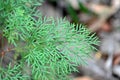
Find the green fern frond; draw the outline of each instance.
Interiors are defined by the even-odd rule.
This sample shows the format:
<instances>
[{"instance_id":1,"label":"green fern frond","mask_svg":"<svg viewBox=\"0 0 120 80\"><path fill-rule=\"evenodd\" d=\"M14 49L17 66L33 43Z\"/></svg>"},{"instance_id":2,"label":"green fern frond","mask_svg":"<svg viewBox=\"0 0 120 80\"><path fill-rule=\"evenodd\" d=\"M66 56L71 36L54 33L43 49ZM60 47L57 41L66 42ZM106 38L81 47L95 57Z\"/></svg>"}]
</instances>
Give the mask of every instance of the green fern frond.
<instances>
[{"instance_id":1,"label":"green fern frond","mask_svg":"<svg viewBox=\"0 0 120 80\"><path fill-rule=\"evenodd\" d=\"M77 71L76 67L82 63L84 62L83 58L88 56L94 49L95 48L91 45L96 45L100 42L98 42L98 38L94 36L94 34L90 36L91 32L87 29L86 29L84 25L77 25L75 30L75 26L74 24L70 24L66 19L56 19L43 17L40 13L34 10L35 8L28 6L28 3L26 6L27 1L28 1L29 4L32 4L34 0L16 0L13 1L9 0L12 2L17 1L19 2L17 3L22 5L18 5L12 9L5 19L3 32L4 34L3 35L8 39L9 43L13 44L15 45L16 53L18 50L22 50L20 54L22 57L21 62L23 62L23 66L26 62L30 68L31 75L27 75L35 80L69 80L68 75L72 73L70 72ZM18 76L14 78L14 77L10 75L5 77L9 80L15 80L22 79L22 76ZM15 67L11 70L14 71L19 75L20 75L22 70ZM3 78L4 73L1 73L0 72L1 78L2 80ZM24 43L24 45L17 45L21 43ZM5 69L0 69L3 70L2 72L4 72L4 70ZM20 71L20 74L19 73L19 72L16 71ZM37 0L34 1L37 2ZM9 67L8 70L9 72ZM8 78L10 77L11 79Z\"/></svg>"},{"instance_id":2,"label":"green fern frond","mask_svg":"<svg viewBox=\"0 0 120 80\"><path fill-rule=\"evenodd\" d=\"M12 68L10 63L9 66L6 68L1 68L0 66L0 80L26 80L28 76L23 76L22 72L21 71L21 66L20 65L16 66L16 65L13 67Z\"/></svg>"}]
</instances>

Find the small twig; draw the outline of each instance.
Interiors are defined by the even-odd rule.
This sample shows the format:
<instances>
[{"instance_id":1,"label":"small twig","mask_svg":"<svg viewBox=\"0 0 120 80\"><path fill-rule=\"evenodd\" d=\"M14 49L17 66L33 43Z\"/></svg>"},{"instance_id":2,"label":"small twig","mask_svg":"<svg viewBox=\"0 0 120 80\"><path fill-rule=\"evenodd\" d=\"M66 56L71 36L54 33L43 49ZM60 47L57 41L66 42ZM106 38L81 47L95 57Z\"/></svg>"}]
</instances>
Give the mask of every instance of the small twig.
<instances>
[{"instance_id":1,"label":"small twig","mask_svg":"<svg viewBox=\"0 0 120 80\"><path fill-rule=\"evenodd\" d=\"M98 5L98 4L88 4L89 6L87 6L89 10L89 9L95 13L99 16L99 19L96 21L90 26L90 29L91 31L95 31L98 30L101 27L110 16L112 16L114 13L116 13L120 7L120 3L119 2L120 2L120 0L114 0L112 1L113 4L112 4L112 6L109 7L110 6ZM113 2L114 2L114 3ZM117 2L118 2L118 3ZM117 4L116 4L117 3Z\"/></svg>"}]
</instances>

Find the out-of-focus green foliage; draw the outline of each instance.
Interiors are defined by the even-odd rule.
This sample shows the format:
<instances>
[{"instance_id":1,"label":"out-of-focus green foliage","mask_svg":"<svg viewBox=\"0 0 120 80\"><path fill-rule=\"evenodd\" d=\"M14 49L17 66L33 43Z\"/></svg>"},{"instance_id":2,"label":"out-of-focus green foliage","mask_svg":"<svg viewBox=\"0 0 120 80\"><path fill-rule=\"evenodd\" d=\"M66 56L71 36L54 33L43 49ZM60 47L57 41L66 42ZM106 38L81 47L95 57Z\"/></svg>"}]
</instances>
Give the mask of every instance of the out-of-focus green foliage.
<instances>
[{"instance_id":1,"label":"out-of-focus green foliage","mask_svg":"<svg viewBox=\"0 0 120 80\"><path fill-rule=\"evenodd\" d=\"M77 14L73 7L69 4L67 6L67 10L73 21L73 22L78 23L79 21L78 15Z\"/></svg>"},{"instance_id":2,"label":"out-of-focus green foliage","mask_svg":"<svg viewBox=\"0 0 120 80\"><path fill-rule=\"evenodd\" d=\"M92 14L92 13L88 8L84 6L84 4L79 1L78 2L80 11L85 13L88 14Z\"/></svg>"}]
</instances>

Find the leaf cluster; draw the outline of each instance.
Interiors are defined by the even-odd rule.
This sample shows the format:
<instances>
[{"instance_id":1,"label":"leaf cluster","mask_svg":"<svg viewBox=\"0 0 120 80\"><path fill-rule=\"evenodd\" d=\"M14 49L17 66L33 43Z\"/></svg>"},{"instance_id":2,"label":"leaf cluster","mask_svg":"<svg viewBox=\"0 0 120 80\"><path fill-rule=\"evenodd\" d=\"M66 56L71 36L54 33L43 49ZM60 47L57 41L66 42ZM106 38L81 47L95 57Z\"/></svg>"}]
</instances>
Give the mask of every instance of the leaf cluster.
<instances>
[{"instance_id":1,"label":"leaf cluster","mask_svg":"<svg viewBox=\"0 0 120 80\"><path fill-rule=\"evenodd\" d=\"M8 40L10 44L14 44L16 52L20 52L21 57L22 56L21 60L22 64L16 64L18 65L23 65L27 63L27 65L30 69L29 73L31 73L32 74L27 76L33 78L33 80L69 80L67 76L73 72L73 71L77 71L75 67L82 63L85 61L81 58L84 57L88 57L89 53L94 49L96 49L91 45L96 45L98 44L98 40L94 35L94 34L90 36L91 32L85 28L85 26L81 24L76 26L76 30L74 24L70 24L67 20L63 19L55 19L51 18L43 17L37 9L36 11L36 5L32 5L38 0L0 0L0 11L3 13L0 13L0 18L3 30L3 34ZM16 67L16 65L12 68L8 66L6 73L3 72L5 71L2 67L0 70L3 73L0 73L0 78L6 80L29 80L25 78L22 72L23 68L25 67L20 68ZM13 76L11 75L16 75L17 76ZM7 74L8 76L5 75Z\"/></svg>"}]
</instances>

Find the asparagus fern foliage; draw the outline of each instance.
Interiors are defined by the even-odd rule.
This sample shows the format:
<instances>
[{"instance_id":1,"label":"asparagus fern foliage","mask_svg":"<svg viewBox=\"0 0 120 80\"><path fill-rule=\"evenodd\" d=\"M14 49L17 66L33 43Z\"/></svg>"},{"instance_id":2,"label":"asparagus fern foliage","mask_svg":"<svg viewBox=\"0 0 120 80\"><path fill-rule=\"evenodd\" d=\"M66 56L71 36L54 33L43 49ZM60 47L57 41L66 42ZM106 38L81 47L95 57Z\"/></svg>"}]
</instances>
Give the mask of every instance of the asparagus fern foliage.
<instances>
[{"instance_id":1,"label":"asparagus fern foliage","mask_svg":"<svg viewBox=\"0 0 120 80\"><path fill-rule=\"evenodd\" d=\"M42 2L39 0L0 0L0 24L1 32L7 39L9 43L14 45L14 49L16 53L20 53L21 57L20 63L16 63L13 67L9 65L8 68L4 68L0 67L0 80L32 80L30 79L37 80L69 80L68 75L72 73L70 72L77 71L75 66L77 66L84 62L83 57L88 57L89 53L91 53L95 48L91 45L96 45L98 44L98 40L94 35L94 34L90 36L91 32L90 31L86 29L84 25L76 25L76 29L74 28L75 26L74 24L70 24L66 19L59 19L47 18L41 15L37 9L36 7ZM26 66L28 68L25 73ZM29 74L26 73L28 72Z\"/></svg>"}]
</instances>

